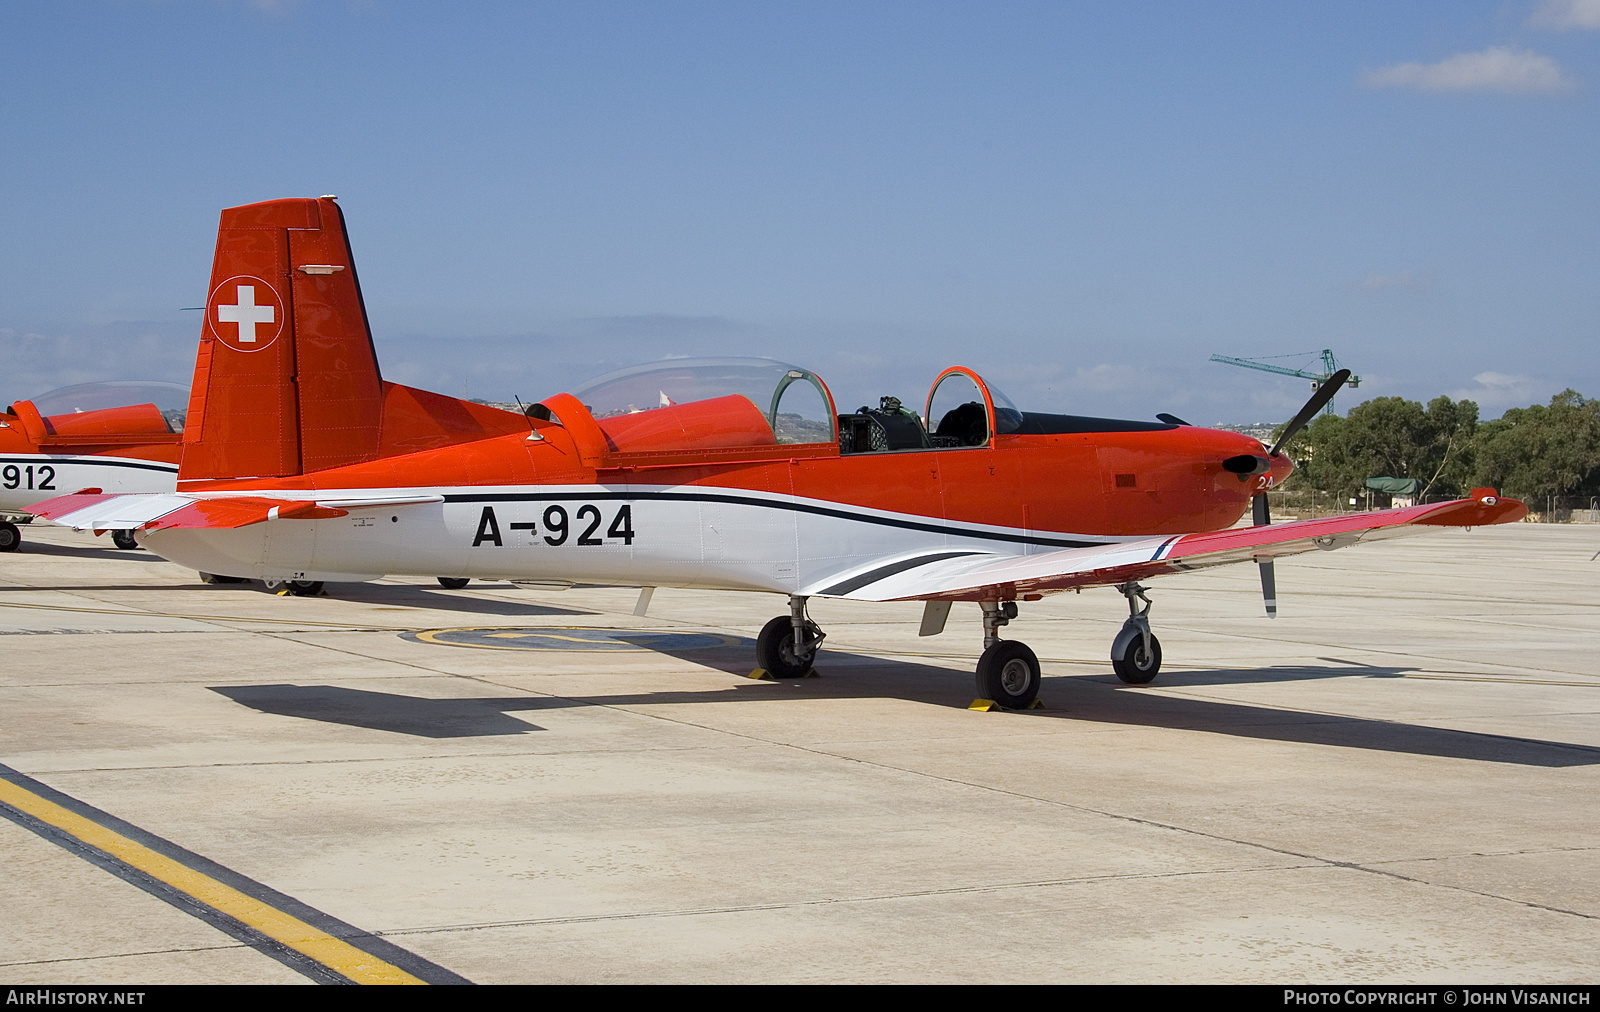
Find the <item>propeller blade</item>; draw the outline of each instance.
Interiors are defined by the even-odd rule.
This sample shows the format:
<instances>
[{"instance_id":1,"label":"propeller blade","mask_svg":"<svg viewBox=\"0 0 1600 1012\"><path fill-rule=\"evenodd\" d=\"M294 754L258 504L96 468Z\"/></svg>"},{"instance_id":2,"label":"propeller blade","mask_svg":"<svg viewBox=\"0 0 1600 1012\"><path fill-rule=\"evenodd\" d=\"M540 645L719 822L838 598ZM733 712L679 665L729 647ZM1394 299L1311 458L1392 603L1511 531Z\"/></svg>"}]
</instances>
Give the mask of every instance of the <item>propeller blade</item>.
<instances>
[{"instance_id":1,"label":"propeller blade","mask_svg":"<svg viewBox=\"0 0 1600 1012\"><path fill-rule=\"evenodd\" d=\"M1258 560L1258 564L1267 618L1276 618L1277 607L1275 580L1274 560L1269 558Z\"/></svg>"},{"instance_id":2,"label":"propeller blade","mask_svg":"<svg viewBox=\"0 0 1600 1012\"><path fill-rule=\"evenodd\" d=\"M1275 618L1277 611L1274 559L1258 559L1259 571L1266 613L1269 618ZM1267 495L1262 493L1252 497L1253 525L1261 526L1270 524L1270 510Z\"/></svg>"},{"instance_id":3,"label":"propeller blade","mask_svg":"<svg viewBox=\"0 0 1600 1012\"><path fill-rule=\"evenodd\" d=\"M1276 457L1282 447L1295 435L1331 400L1338 390L1350 377L1350 370L1342 369L1329 377L1288 424L1270 451L1270 455Z\"/></svg>"}]
</instances>

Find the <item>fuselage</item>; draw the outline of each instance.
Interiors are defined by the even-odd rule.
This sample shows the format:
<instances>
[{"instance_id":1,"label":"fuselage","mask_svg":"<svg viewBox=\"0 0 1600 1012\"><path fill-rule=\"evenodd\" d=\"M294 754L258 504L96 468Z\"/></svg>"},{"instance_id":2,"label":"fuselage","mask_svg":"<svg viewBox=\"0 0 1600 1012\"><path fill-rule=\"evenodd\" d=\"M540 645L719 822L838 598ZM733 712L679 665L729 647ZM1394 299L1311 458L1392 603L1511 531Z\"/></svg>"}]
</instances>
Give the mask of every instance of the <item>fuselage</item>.
<instances>
[{"instance_id":1,"label":"fuselage","mask_svg":"<svg viewBox=\"0 0 1600 1012\"><path fill-rule=\"evenodd\" d=\"M1130 430L994 435L986 445L846 454L835 444L774 445L610 454L598 467L586 462L581 441L560 424L535 422L534 430L288 478L181 483L180 491L260 495L305 500L436 495L442 501L349 510L348 515L318 520L277 520L226 530L155 530L143 536L147 547L185 566L233 576L332 580L404 575L697 587L817 594L843 593L869 563L874 571L944 552L972 551L1020 555L1162 535L1224 529L1238 522L1253 495L1281 479L1291 467L1284 459L1266 473L1243 476L1223 468L1224 459L1264 452L1258 441L1236 433L1176 425Z\"/></svg>"},{"instance_id":2,"label":"fuselage","mask_svg":"<svg viewBox=\"0 0 1600 1012\"><path fill-rule=\"evenodd\" d=\"M29 506L61 494L96 487L108 493L171 492L175 486L181 452L181 434L174 433L153 403L43 417L26 401L14 404L9 413L0 417L0 512L26 513Z\"/></svg>"}]
</instances>

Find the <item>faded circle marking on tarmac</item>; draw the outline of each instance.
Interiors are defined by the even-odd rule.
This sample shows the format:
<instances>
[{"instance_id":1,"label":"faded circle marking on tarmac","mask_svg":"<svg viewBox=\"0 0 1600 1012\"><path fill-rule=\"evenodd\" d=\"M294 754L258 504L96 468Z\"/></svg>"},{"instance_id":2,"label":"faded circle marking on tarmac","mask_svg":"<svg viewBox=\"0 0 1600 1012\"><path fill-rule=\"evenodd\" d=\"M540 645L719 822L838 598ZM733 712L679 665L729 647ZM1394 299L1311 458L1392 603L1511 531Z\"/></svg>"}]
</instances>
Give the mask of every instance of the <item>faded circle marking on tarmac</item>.
<instances>
[{"instance_id":1,"label":"faded circle marking on tarmac","mask_svg":"<svg viewBox=\"0 0 1600 1012\"><path fill-rule=\"evenodd\" d=\"M649 650L665 652L700 650L746 645L743 638L710 633L689 633L579 627L506 628L502 627L465 627L401 633L402 638L430 644L508 650L546 650L614 652Z\"/></svg>"}]
</instances>

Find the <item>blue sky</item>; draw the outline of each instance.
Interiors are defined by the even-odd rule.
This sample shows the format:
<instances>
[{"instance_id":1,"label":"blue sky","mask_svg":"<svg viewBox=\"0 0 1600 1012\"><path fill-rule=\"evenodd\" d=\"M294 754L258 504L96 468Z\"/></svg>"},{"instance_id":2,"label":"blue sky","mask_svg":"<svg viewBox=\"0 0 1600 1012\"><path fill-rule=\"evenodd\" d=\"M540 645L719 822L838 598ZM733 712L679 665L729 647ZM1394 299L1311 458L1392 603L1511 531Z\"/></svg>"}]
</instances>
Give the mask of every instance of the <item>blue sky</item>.
<instances>
[{"instance_id":1,"label":"blue sky","mask_svg":"<svg viewBox=\"0 0 1600 1012\"><path fill-rule=\"evenodd\" d=\"M916 403L943 365L971 364L1026 408L1143 417L1169 410L1198 423L1282 420L1309 394L1305 383L1208 363L1209 354L1278 355L1330 347L1365 380L1341 407L1368 396L1473 396L1487 418L1570 387L1600 397L1600 107L1600 0L1413 3L633 3L121 2L10 4L0 8L0 223L0 400L68 383L120 377L187 380L203 301L219 208L280 196L340 195L387 378L492 399L543 397L611 368L670 355L754 353L810 365L829 381L843 410L890 392Z\"/></svg>"}]
</instances>

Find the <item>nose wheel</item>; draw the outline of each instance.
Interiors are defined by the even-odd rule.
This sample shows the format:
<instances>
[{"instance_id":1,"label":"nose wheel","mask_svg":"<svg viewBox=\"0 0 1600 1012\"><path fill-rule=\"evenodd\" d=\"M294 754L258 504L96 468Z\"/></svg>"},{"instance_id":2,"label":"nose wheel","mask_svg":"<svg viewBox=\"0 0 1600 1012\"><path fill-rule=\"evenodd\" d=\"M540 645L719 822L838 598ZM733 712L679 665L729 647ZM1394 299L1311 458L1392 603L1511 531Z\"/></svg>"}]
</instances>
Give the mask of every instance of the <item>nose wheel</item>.
<instances>
[{"instance_id":1,"label":"nose wheel","mask_svg":"<svg viewBox=\"0 0 1600 1012\"><path fill-rule=\"evenodd\" d=\"M1128 684L1147 684L1155 678L1161 667L1161 649L1159 641L1150 630L1148 617L1152 604L1143 587L1135 582L1116 587L1127 599L1131 614L1114 640L1111 651L1113 669L1120 680Z\"/></svg>"}]
</instances>

